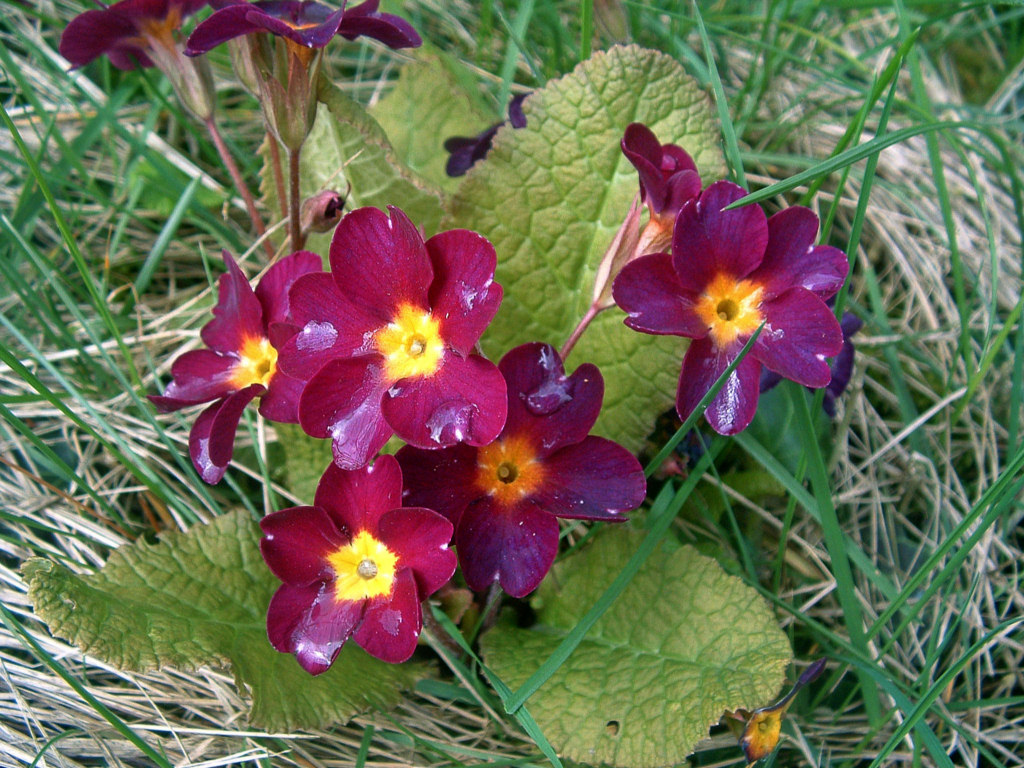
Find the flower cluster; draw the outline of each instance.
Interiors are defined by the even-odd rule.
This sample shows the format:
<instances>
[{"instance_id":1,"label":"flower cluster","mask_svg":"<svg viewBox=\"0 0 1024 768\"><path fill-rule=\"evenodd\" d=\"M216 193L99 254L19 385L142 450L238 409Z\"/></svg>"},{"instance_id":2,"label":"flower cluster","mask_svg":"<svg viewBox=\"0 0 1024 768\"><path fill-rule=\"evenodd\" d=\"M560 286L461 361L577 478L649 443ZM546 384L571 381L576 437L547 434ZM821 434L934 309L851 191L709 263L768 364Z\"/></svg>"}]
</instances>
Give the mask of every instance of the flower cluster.
<instances>
[{"instance_id":1,"label":"flower cluster","mask_svg":"<svg viewBox=\"0 0 1024 768\"><path fill-rule=\"evenodd\" d=\"M821 388L833 378L826 358L840 352L844 334L827 304L846 276L846 256L833 247L814 245L819 221L809 209L795 206L768 218L758 206L729 208L746 194L739 186L719 180L704 189L694 159L678 145L661 143L645 125L629 125L620 148L639 175L639 194L598 271L593 304L560 353L544 342L519 345L494 364L479 353L478 341L497 312L504 292L495 279L497 256L491 242L471 230L451 230L427 238L399 208L360 208L343 216L344 197L328 189L299 207L294 190L290 198L293 247L305 231L334 229L325 272L319 255L299 249L269 268L254 290L227 252L213 319L200 332L206 348L187 352L173 362L171 384L151 401L163 412L208 403L191 428L189 443L193 463L204 481L218 483L231 460L235 433L244 408L258 397L260 414L271 421L298 423L309 436L331 440L333 461L323 474L312 505L278 510L262 520L261 555L281 583L269 605L266 624L271 643L314 675L326 671L349 639L385 662L403 662L415 652L423 622L422 603L450 580L458 563L468 588L482 592L496 583L514 598L529 595L548 573L559 549L559 518L618 522L644 501L647 483L637 459L618 443L591 434L601 410L605 384L599 370L586 362L568 375L563 360L594 315L618 303L636 331L690 337L676 396L680 418L687 416L729 366L739 363L705 413L713 428L728 435L747 427L755 411L762 372ZM185 52L194 57L226 41L244 59L272 135L289 151L293 169L315 113L320 49L335 37L371 36L395 48L419 45L419 37L403 19L378 12L378 0L333 9L316 2L219 0L214 13L194 30ZM93 48L145 64L149 39L204 3L165 0L156 22L129 13L127 24L135 31ZM477 137L449 141L449 171L463 172L486 153L497 126ZM525 124L519 96L509 107L513 128ZM395 456L379 454L394 435L406 443ZM737 361L741 348L757 332L750 355Z\"/></svg>"},{"instance_id":2,"label":"flower cluster","mask_svg":"<svg viewBox=\"0 0 1024 768\"><path fill-rule=\"evenodd\" d=\"M270 569L283 581L268 611L268 631L273 647L293 654L314 675L326 670L348 638L386 661L404 661L414 650L421 626L420 603L451 578L456 556L447 547L453 536L467 585L481 591L495 581L517 598L534 590L549 570L559 545L558 517L619 522L643 501L647 485L637 459L613 441L589 435L601 409L604 382L596 367L585 363L569 376L553 347L537 343L514 348L497 366L472 351L501 302L502 290L494 281L496 258L492 245L473 231L445 231L425 241L403 211L361 208L345 216L335 230L329 250L331 272L322 272L317 255L301 251L272 266L254 291L227 253L214 319L201 330L207 349L184 353L171 368L174 379L162 396L151 398L163 411L213 401L192 427L192 458L205 481L216 482L224 475L242 408L262 396L261 413L270 420L298 422L312 436L332 438L334 459L321 480L313 506L282 510L264 518L262 550ZM374 457L393 433L408 443L397 456Z\"/></svg>"}]
</instances>

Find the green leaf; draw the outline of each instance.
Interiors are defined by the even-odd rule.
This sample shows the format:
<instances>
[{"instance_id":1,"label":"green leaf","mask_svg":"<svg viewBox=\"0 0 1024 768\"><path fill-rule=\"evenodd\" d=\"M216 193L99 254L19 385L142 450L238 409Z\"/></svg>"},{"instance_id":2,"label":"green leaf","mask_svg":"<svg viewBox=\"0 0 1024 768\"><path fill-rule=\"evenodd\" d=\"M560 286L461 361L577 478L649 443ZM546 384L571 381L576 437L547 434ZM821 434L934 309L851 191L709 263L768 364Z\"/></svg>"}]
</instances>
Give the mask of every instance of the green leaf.
<instances>
[{"instance_id":1,"label":"green leaf","mask_svg":"<svg viewBox=\"0 0 1024 768\"><path fill-rule=\"evenodd\" d=\"M705 183L726 173L719 145L720 134L708 97L671 56L633 46L617 46L580 64L573 72L533 93L523 104L528 127L514 130L507 126L499 130L487 160L471 169L455 194L446 201L446 224L474 229L491 240L498 252L497 278L506 292L500 311L482 340L485 351L495 358L518 344L539 340L561 346L590 305L596 268L638 189L638 176L618 145L629 122L645 122L663 142L676 142L693 155ZM675 337L658 337L634 332L623 325L624 314L615 308L599 315L572 353L569 369L587 360L600 366L605 382L605 405L595 431L638 451L657 415L673 405L685 340Z\"/></svg>"},{"instance_id":2,"label":"green leaf","mask_svg":"<svg viewBox=\"0 0 1024 768\"><path fill-rule=\"evenodd\" d=\"M449 154L443 148L444 140L454 136L474 137L501 119L483 108L472 98L472 84L467 84L459 62L437 51L418 51L416 61L403 67L394 88L369 110L384 129L399 159L417 174L447 191L455 190L461 180L448 176L444 170Z\"/></svg>"},{"instance_id":3,"label":"green leaf","mask_svg":"<svg viewBox=\"0 0 1024 768\"><path fill-rule=\"evenodd\" d=\"M23 573L35 611L55 635L66 638L87 653L121 669L139 672L170 667L191 671L203 665L231 664L239 688L249 687L253 699L251 719L256 726L273 730L320 727L370 709L387 709L398 703L401 690L412 688L426 674L422 665L390 665L367 655L351 642L346 644L331 670L315 678L305 672L291 655L276 652L267 640L265 622L267 604L279 583L264 564L259 552L260 527L242 510L184 532L169 532L153 545L140 540L114 551L103 569L85 577L44 558L32 558L23 565Z\"/></svg>"},{"instance_id":4,"label":"green leaf","mask_svg":"<svg viewBox=\"0 0 1024 768\"><path fill-rule=\"evenodd\" d=\"M318 93L320 102L315 124L302 149L300 164L300 189L302 200L327 188L344 193L351 184L346 210L371 205L383 209L388 205L399 206L428 236L436 232L441 216L440 191L405 167L380 126L363 108L334 85L324 80ZM268 151L263 148L264 163L262 189L268 208L280 212ZM331 234L313 234L307 239L306 248L326 256ZM287 155L282 151L283 171L287 180Z\"/></svg>"},{"instance_id":5,"label":"green leaf","mask_svg":"<svg viewBox=\"0 0 1024 768\"><path fill-rule=\"evenodd\" d=\"M650 768L679 764L726 711L758 708L771 702L782 685L791 656L789 645L766 602L752 589L691 548L664 543L653 553L620 597L600 619L573 654L526 704L544 733L562 756L589 764ZM500 623L483 637L484 662L513 689L522 684L555 648L605 590L642 540L644 534L616 527L603 530L590 545L558 562L537 593L538 624L528 631Z\"/></svg>"},{"instance_id":6,"label":"green leaf","mask_svg":"<svg viewBox=\"0 0 1024 768\"><path fill-rule=\"evenodd\" d=\"M275 429L283 455L284 484L303 504L312 504L317 486L326 469L333 461L331 441L309 436L296 424L276 424Z\"/></svg>"}]
</instances>

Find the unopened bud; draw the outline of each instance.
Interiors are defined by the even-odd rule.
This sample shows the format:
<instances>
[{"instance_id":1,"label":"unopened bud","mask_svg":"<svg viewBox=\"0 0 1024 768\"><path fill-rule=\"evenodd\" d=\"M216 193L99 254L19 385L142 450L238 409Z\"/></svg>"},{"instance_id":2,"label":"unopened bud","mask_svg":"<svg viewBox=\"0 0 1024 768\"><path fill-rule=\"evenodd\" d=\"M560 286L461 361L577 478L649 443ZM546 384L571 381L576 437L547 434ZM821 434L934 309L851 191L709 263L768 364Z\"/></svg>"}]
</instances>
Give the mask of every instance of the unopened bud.
<instances>
[{"instance_id":1,"label":"unopened bud","mask_svg":"<svg viewBox=\"0 0 1024 768\"><path fill-rule=\"evenodd\" d=\"M324 190L303 201L301 208L301 224L303 231L310 231L320 233L329 232L337 225L342 216L346 200L346 196L334 190Z\"/></svg>"},{"instance_id":2,"label":"unopened bud","mask_svg":"<svg viewBox=\"0 0 1024 768\"><path fill-rule=\"evenodd\" d=\"M627 215L601 260L596 273L593 295L593 306L599 311L613 306L612 289L613 283L618 274L627 263L643 253L638 250L640 235L640 219L641 207L638 197L635 197Z\"/></svg>"}]
</instances>

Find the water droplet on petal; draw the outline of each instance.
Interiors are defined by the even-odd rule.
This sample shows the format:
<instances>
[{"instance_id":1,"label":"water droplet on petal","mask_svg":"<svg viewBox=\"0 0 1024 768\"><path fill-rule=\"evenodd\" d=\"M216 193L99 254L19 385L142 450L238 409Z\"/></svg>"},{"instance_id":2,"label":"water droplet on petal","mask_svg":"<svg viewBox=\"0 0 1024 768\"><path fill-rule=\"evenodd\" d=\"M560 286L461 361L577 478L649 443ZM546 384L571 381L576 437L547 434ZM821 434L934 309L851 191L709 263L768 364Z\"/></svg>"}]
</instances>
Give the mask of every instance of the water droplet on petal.
<instances>
[{"instance_id":1,"label":"water droplet on petal","mask_svg":"<svg viewBox=\"0 0 1024 768\"><path fill-rule=\"evenodd\" d=\"M426 425L431 441L439 445L446 446L463 441L471 433L473 419L478 410L475 405L464 400L457 400L445 403L438 407L427 420Z\"/></svg>"},{"instance_id":2,"label":"water droplet on petal","mask_svg":"<svg viewBox=\"0 0 1024 768\"><path fill-rule=\"evenodd\" d=\"M392 609L388 609L381 612L379 622L382 629L390 635L395 636L398 634L402 621L402 615L400 611Z\"/></svg>"},{"instance_id":3,"label":"water droplet on petal","mask_svg":"<svg viewBox=\"0 0 1024 768\"><path fill-rule=\"evenodd\" d=\"M536 390L522 396L526 407L533 414L539 416L549 415L572 399L571 387L568 379L564 374L560 360L552 348L546 346L541 348L539 364L545 373L545 379Z\"/></svg>"},{"instance_id":4,"label":"water droplet on petal","mask_svg":"<svg viewBox=\"0 0 1024 768\"><path fill-rule=\"evenodd\" d=\"M332 347L338 335L337 331L331 323L325 322L309 321L296 337L296 348L301 351L320 351Z\"/></svg>"}]
</instances>

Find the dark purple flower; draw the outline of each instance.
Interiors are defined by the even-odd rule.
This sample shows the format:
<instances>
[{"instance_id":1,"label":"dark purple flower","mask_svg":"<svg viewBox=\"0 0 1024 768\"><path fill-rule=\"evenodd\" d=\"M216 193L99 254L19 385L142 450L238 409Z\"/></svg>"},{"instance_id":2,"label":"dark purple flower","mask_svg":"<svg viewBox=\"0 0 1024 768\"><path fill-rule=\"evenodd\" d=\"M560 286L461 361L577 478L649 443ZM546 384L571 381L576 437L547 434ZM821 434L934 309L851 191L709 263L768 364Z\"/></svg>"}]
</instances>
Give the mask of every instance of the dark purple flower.
<instances>
[{"instance_id":1,"label":"dark purple flower","mask_svg":"<svg viewBox=\"0 0 1024 768\"><path fill-rule=\"evenodd\" d=\"M504 429L495 442L480 448L466 445L432 451L406 446L397 453L406 481L405 503L429 504L455 523L455 542L466 583L472 590L484 590L496 580L508 594L521 598L535 589L549 570L557 552L559 529L556 517L610 521L625 520L624 513L641 505L646 491L645 477L636 458L615 442L589 434L601 409L604 382L596 366L584 364L567 377L561 359L550 345L535 343L514 348L498 364L508 387L508 418Z\"/></svg>"},{"instance_id":2,"label":"dark purple flower","mask_svg":"<svg viewBox=\"0 0 1024 768\"><path fill-rule=\"evenodd\" d=\"M843 338L842 348L831 364L831 380L824 390L822 408L831 419L836 417L836 402L848 386L853 370L855 350L851 337L861 329L863 322L860 318L849 312L844 312L840 322ZM780 375L766 369L762 371L760 383L760 392L764 393L775 387L783 379ZM832 306L834 301L830 300L827 305Z\"/></svg>"},{"instance_id":3,"label":"dark purple flower","mask_svg":"<svg viewBox=\"0 0 1024 768\"><path fill-rule=\"evenodd\" d=\"M125 70L155 65L149 55L155 46L175 49L173 33L179 28L183 19L206 5L209 0L123 0L108 7L86 11L73 19L64 31L59 46L60 54L76 67L82 67L105 53L115 67Z\"/></svg>"},{"instance_id":4,"label":"dark purple flower","mask_svg":"<svg viewBox=\"0 0 1024 768\"><path fill-rule=\"evenodd\" d=\"M172 381L162 395L149 398L161 412L170 412L201 403L213 402L199 415L190 432L189 447L193 463L202 478L210 484L220 482L232 457L235 432L244 409L254 398L261 397L259 411L266 418L274 422L295 423L302 382L278 369L278 347L296 328L289 324L288 290L297 277L321 271L320 256L303 250L279 261L266 272L255 292L227 250L223 255L227 271L220 279L218 300L213 319L202 328L201 337L208 348L184 352L172 365Z\"/></svg>"},{"instance_id":5,"label":"dark purple flower","mask_svg":"<svg viewBox=\"0 0 1024 768\"><path fill-rule=\"evenodd\" d=\"M200 55L229 40L256 32L266 32L286 39L299 46L314 49L324 48L336 34L352 40L360 36L372 37L395 49L419 46L422 42L418 34L404 19L390 14L378 12L379 0L369 0L346 11L344 0L339 8L334 8L312 0L259 0L251 3L244 0L229 0L221 3L222 7L197 26L187 42L186 54L192 56Z\"/></svg>"},{"instance_id":6,"label":"dark purple flower","mask_svg":"<svg viewBox=\"0 0 1024 768\"><path fill-rule=\"evenodd\" d=\"M395 457L385 455L361 470L347 471L330 464L319 483L313 506L295 507L272 513L262 520L261 552L269 568L283 583L272 598L267 613L268 637L277 650L295 655L300 665L313 676L328 670L349 637L369 654L391 663L405 662L415 651L422 624L421 602L450 580L456 566L456 556L448 547L452 533L451 523L430 509L401 506L402 474Z\"/></svg>"},{"instance_id":7,"label":"dark purple flower","mask_svg":"<svg viewBox=\"0 0 1024 768\"><path fill-rule=\"evenodd\" d=\"M501 287L493 281L497 258L493 246L482 236L466 230L443 231L426 241L402 211L391 206L390 216L375 208L361 208L346 215L335 229L329 252L331 274L309 275L298 280L291 293L292 318L301 329L281 350L281 366L288 374L308 381L299 404L299 421L308 435L332 438L335 463L350 470L364 465L394 433L410 444L426 448L446 447L461 442L482 446L497 437L505 421L505 383L497 367L472 350L497 310L502 297Z\"/></svg>"},{"instance_id":8,"label":"dark purple flower","mask_svg":"<svg viewBox=\"0 0 1024 768\"><path fill-rule=\"evenodd\" d=\"M686 151L674 144L660 144L655 135L648 127L640 123L632 123L627 128L621 142L621 150L639 172L641 201L649 207L652 216L664 220L670 228L676 215L685 203L699 195L701 190L701 181L694 161Z\"/></svg>"},{"instance_id":9,"label":"dark purple flower","mask_svg":"<svg viewBox=\"0 0 1024 768\"><path fill-rule=\"evenodd\" d=\"M446 139L443 145L445 150L451 154L446 165L446 175L453 177L462 176L477 162L485 158L491 148L493 139L499 129L508 122L515 129L526 127L526 119L522 109L522 103L528 94L519 94L511 99L508 109L509 120L497 123L475 137L453 137Z\"/></svg>"},{"instance_id":10,"label":"dark purple flower","mask_svg":"<svg viewBox=\"0 0 1024 768\"><path fill-rule=\"evenodd\" d=\"M760 206L750 205L731 210L722 210L747 194L740 186L722 180L707 187L698 199L684 204L673 227L672 254L657 253L644 256L626 265L614 282L614 300L627 314L626 325L644 333L681 335L693 339L684 357L676 403L678 414L684 421L762 322L764 327L751 352L742 360L705 411L708 421L720 434L734 434L746 428L757 409L761 366L815 389L826 386L832 377L825 358L838 354L842 345L842 331L825 301L839 290L849 269L845 253L833 247L814 244L818 228L817 215L803 206L793 206L767 219Z\"/></svg>"}]
</instances>

